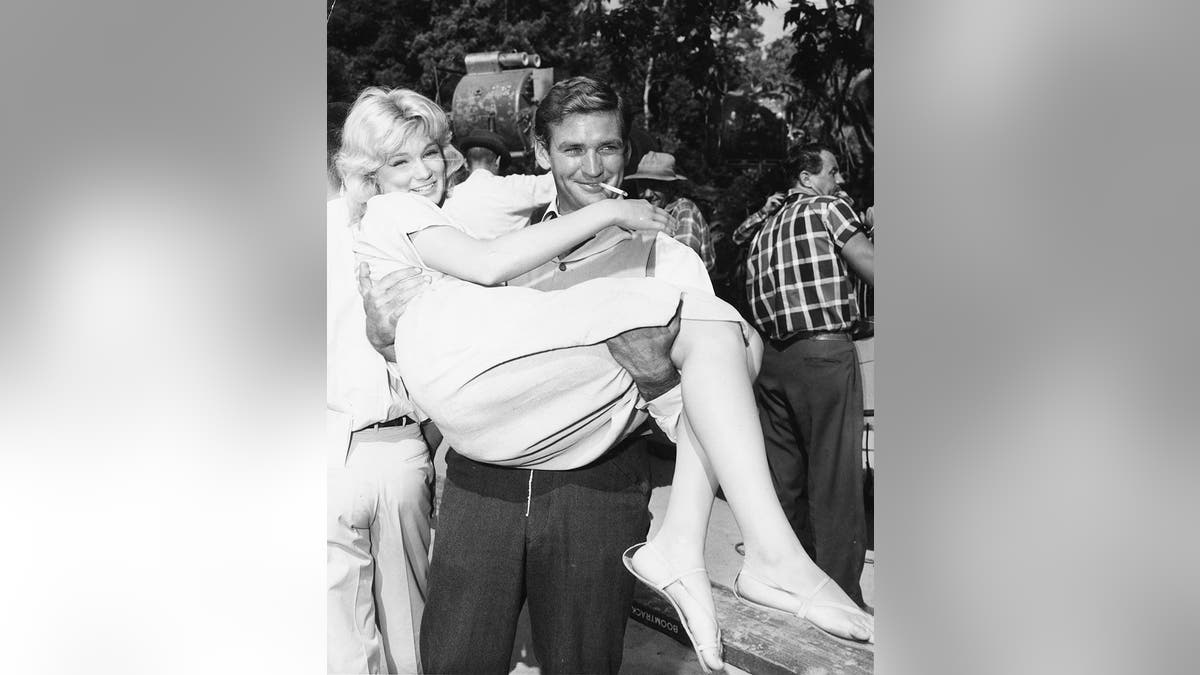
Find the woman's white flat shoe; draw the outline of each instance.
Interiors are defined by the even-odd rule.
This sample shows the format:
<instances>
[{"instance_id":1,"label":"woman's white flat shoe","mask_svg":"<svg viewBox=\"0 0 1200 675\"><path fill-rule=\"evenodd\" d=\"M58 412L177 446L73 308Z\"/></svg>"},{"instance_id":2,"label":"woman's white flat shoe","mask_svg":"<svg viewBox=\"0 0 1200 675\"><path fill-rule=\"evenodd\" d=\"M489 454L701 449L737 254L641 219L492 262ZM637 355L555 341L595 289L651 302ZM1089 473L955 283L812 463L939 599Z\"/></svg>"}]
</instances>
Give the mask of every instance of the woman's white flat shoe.
<instances>
[{"instance_id":1,"label":"woman's white flat shoe","mask_svg":"<svg viewBox=\"0 0 1200 675\"><path fill-rule=\"evenodd\" d=\"M814 600L826 585L832 581L827 575L807 596L803 597L785 589L768 580L758 576L743 567L734 580L733 588L735 596L740 600L756 607L783 612L809 621L826 632L845 639L857 639L835 634L809 619L809 612L815 608L835 608L851 613L862 613L861 609L856 606L844 603ZM873 635L865 641L873 643Z\"/></svg>"},{"instance_id":2,"label":"woman's white flat shoe","mask_svg":"<svg viewBox=\"0 0 1200 675\"><path fill-rule=\"evenodd\" d=\"M714 654L720 658L722 648L720 628L714 616L709 616L713 624L718 626L716 640L711 642L698 643L692 631L689 620L673 597L665 589L676 582L682 590L694 599L696 599L682 582L683 577L698 574L703 575L705 583L710 583L706 569L702 567L692 569L676 574L668 559L646 541L635 545L625 551L622 558L624 564L631 574L651 588L670 603L679 617L685 631L697 654L697 658L704 673L712 672L704 657L705 654ZM662 563L662 567L670 571L667 578L654 580L650 579L634 568L633 555L642 547L656 555Z\"/></svg>"}]
</instances>

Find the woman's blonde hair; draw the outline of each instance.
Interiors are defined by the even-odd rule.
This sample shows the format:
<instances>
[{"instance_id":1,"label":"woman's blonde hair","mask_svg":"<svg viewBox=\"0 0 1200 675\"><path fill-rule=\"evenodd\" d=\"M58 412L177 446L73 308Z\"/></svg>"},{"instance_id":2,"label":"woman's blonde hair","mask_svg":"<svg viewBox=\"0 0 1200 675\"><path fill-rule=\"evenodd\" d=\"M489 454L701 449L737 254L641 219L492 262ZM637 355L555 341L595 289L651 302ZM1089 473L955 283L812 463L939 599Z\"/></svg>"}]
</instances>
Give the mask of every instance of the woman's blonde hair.
<instances>
[{"instance_id":1,"label":"woman's blonde hair","mask_svg":"<svg viewBox=\"0 0 1200 675\"><path fill-rule=\"evenodd\" d=\"M365 211L367 200L380 193L376 172L416 133L427 136L440 146L445 160L447 177L463 165L462 155L451 144L451 130L445 112L428 98L408 89L385 90L379 87L369 87L361 92L347 115L335 164L343 184L351 223L357 223Z\"/></svg>"}]
</instances>

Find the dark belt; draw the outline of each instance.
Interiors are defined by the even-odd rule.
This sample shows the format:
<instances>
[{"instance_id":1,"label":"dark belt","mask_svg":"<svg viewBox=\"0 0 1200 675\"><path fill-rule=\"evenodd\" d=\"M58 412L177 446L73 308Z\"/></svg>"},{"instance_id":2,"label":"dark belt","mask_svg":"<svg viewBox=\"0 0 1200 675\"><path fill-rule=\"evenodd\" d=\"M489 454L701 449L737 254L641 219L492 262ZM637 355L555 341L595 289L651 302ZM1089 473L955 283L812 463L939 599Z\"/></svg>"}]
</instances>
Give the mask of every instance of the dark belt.
<instances>
[{"instance_id":1,"label":"dark belt","mask_svg":"<svg viewBox=\"0 0 1200 675\"><path fill-rule=\"evenodd\" d=\"M789 336L783 339L771 339L770 343L778 349L783 349L804 340L840 341L854 342L849 332L845 331L800 331Z\"/></svg>"},{"instance_id":2,"label":"dark belt","mask_svg":"<svg viewBox=\"0 0 1200 675\"><path fill-rule=\"evenodd\" d=\"M418 423L410 417L406 415L385 422L377 423L370 428L377 429L391 427L403 427L412 424Z\"/></svg>"}]
</instances>

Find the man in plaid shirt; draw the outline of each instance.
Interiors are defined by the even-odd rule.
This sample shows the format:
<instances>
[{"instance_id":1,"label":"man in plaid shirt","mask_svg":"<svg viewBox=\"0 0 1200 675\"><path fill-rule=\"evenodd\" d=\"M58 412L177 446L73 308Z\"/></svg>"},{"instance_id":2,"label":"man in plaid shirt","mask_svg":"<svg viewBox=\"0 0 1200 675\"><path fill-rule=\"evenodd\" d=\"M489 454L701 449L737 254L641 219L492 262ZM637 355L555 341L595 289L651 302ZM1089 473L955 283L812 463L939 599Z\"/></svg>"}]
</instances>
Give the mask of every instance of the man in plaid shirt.
<instances>
[{"instance_id":1,"label":"man in plaid shirt","mask_svg":"<svg viewBox=\"0 0 1200 675\"><path fill-rule=\"evenodd\" d=\"M863 395L857 353L849 333L859 318L855 286L857 278L873 286L873 247L868 230L846 200L836 195L843 180L834 154L824 145L803 147L794 158L795 184L783 199L775 198L779 211L746 220L733 237L746 241L758 225L763 224L750 246L747 263L747 290L752 319L765 338L762 368L755 386L768 457L777 493L795 532L815 562L859 604L863 604L860 582L865 556L866 526L862 487L862 457Z\"/></svg>"},{"instance_id":2,"label":"man in plaid shirt","mask_svg":"<svg viewBox=\"0 0 1200 675\"><path fill-rule=\"evenodd\" d=\"M649 151L642 157L635 173L625 178L625 185L632 196L642 198L667 211L676 219L677 225L673 239L693 249L703 262L707 271L711 273L715 265L716 257L708 225L699 206L693 201L678 194L677 187L689 179L675 172L675 157L668 153Z\"/></svg>"}]
</instances>

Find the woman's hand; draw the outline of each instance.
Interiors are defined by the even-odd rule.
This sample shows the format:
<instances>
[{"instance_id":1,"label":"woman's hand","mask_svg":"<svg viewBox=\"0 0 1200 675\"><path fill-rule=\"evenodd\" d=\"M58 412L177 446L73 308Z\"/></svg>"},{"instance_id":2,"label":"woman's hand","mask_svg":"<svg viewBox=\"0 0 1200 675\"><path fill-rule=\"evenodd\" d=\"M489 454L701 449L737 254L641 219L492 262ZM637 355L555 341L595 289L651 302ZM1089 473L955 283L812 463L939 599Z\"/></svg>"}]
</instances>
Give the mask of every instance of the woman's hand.
<instances>
[{"instance_id":1,"label":"woman's hand","mask_svg":"<svg viewBox=\"0 0 1200 675\"><path fill-rule=\"evenodd\" d=\"M632 232L643 231L663 232L668 235L673 235L677 226L676 219L663 209L655 206L643 199L611 199L599 203L603 208L608 209L612 224Z\"/></svg>"}]
</instances>

